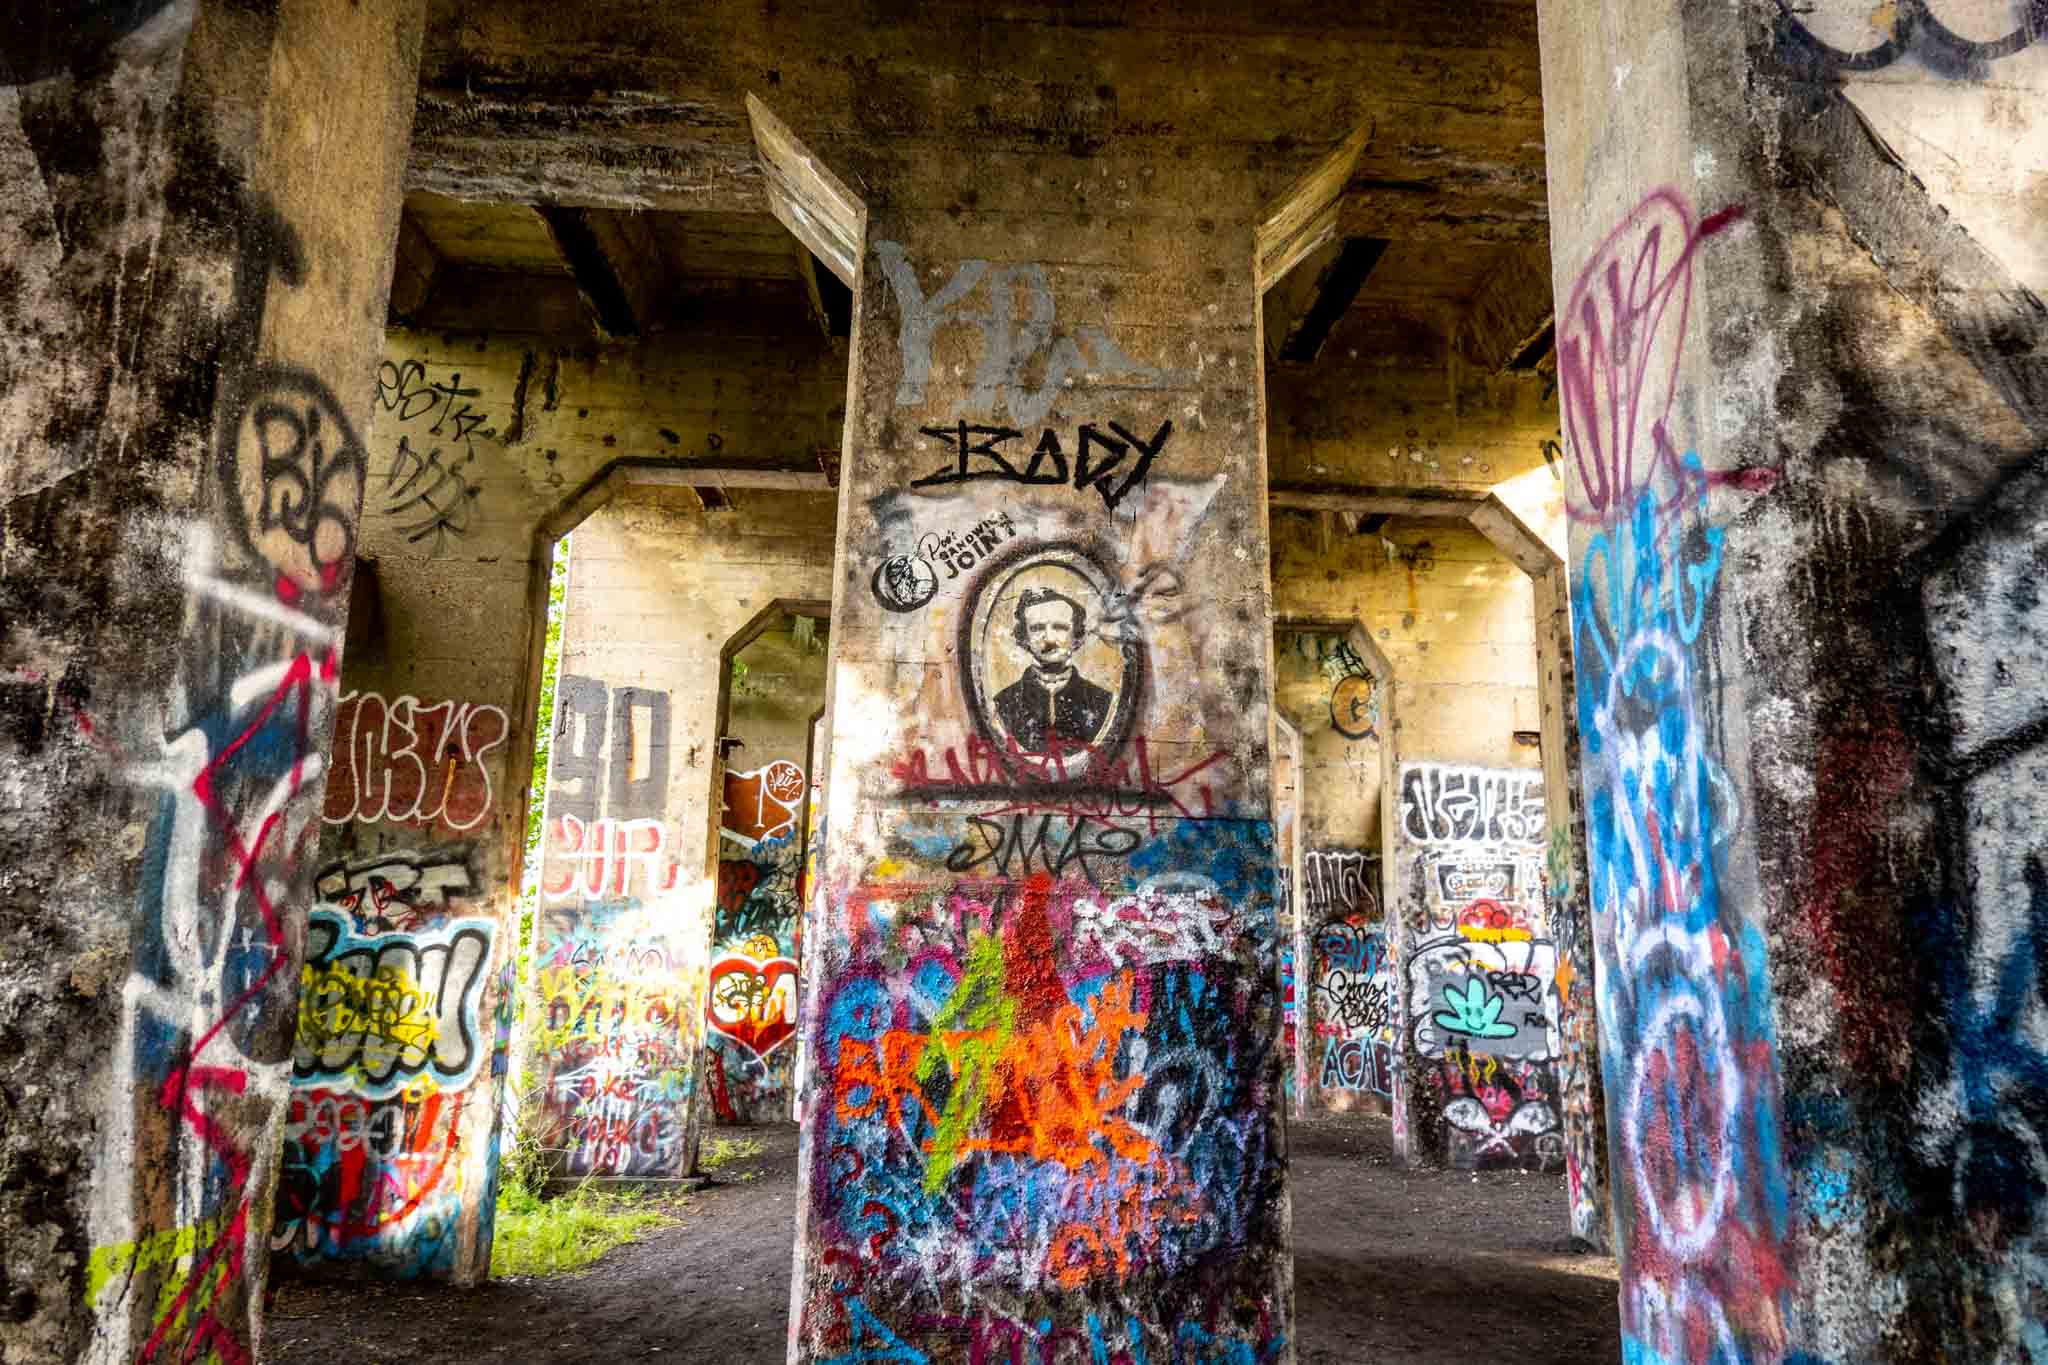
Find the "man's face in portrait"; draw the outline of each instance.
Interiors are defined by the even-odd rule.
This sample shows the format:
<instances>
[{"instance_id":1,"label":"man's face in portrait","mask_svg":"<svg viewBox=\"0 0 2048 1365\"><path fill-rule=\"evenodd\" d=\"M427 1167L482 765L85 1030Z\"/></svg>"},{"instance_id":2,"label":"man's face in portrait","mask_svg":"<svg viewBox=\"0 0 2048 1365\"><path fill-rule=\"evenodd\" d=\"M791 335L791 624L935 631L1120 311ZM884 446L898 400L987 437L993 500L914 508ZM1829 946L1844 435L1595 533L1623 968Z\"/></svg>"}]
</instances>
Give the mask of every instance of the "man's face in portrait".
<instances>
[{"instance_id":1,"label":"man's face in portrait","mask_svg":"<svg viewBox=\"0 0 2048 1365\"><path fill-rule=\"evenodd\" d=\"M1041 671L1056 672L1066 667L1076 649L1074 617L1073 609L1063 601L1054 600L1031 604L1022 612L1026 645Z\"/></svg>"}]
</instances>

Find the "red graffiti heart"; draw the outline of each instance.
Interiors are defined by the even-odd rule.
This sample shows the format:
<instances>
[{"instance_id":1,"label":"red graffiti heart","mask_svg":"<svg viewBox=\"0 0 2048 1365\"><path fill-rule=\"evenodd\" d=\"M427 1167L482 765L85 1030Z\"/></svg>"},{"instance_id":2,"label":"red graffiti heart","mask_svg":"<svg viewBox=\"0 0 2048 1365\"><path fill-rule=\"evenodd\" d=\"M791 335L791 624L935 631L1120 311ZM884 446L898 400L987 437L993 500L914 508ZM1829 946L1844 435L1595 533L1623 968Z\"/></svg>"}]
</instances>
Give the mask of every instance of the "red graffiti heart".
<instances>
[{"instance_id":1,"label":"red graffiti heart","mask_svg":"<svg viewBox=\"0 0 2048 1365\"><path fill-rule=\"evenodd\" d=\"M758 959L743 953L727 953L711 965L707 1017L710 1027L764 1059L793 1037L796 1031L797 963L789 957Z\"/></svg>"}]
</instances>

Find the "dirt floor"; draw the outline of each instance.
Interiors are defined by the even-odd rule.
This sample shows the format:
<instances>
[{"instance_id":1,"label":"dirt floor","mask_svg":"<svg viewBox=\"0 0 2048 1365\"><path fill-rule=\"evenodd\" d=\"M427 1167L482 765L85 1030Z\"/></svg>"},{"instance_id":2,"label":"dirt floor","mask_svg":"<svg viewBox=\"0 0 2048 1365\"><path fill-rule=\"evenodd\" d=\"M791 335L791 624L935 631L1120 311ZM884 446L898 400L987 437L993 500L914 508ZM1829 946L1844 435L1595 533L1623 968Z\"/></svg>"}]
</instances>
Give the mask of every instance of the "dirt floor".
<instances>
[{"instance_id":1,"label":"dirt floor","mask_svg":"<svg viewBox=\"0 0 2048 1365\"><path fill-rule=\"evenodd\" d=\"M1389 1129L1382 1120L1291 1125L1298 1339L1301 1364L1578 1365L1620 1359L1613 1260L1573 1252L1565 1236L1561 1177L1405 1172L1392 1163ZM740 1166L756 1178L713 1186L677 1202L678 1223L612 1252L587 1273L553 1278L497 1281L474 1291L402 1283L375 1287L284 1283L270 1313L263 1356L279 1365L453 1365L457 1362L610 1362L651 1358L736 1365L782 1361L792 1259L796 1137L794 1128L752 1130L764 1143L763 1155Z\"/></svg>"}]
</instances>

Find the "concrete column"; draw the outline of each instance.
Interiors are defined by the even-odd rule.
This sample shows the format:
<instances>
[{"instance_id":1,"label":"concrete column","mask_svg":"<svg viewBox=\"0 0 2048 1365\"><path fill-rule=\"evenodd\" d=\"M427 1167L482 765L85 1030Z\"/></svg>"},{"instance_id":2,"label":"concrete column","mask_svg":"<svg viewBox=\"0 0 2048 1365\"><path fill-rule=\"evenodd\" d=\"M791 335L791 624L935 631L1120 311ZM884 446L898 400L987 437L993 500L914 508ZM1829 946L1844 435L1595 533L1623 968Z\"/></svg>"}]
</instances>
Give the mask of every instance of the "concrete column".
<instances>
[{"instance_id":1,"label":"concrete column","mask_svg":"<svg viewBox=\"0 0 2048 1365\"><path fill-rule=\"evenodd\" d=\"M1579 719L1625 1354L1630 1361L2048 1359L2048 1154L2048 854L2041 792L2048 623L2039 588L2048 434L2048 221L2026 197L2048 164L2048 58L2036 5L1961 2L1544 5L1542 37Z\"/></svg>"},{"instance_id":2,"label":"concrete column","mask_svg":"<svg viewBox=\"0 0 2048 1365\"><path fill-rule=\"evenodd\" d=\"M1558 946L1550 928L1543 888L1546 819L1542 773L1405 760L1400 765L1386 875L1388 938L1396 996L1393 1012L1401 1058L1395 1091L1397 1152L1412 1164L1444 1164L1456 1168L1562 1169L1565 1155L1559 1064L1563 1050L1557 999Z\"/></svg>"},{"instance_id":3,"label":"concrete column","mask_svg":"<svg viewBox=\"0 0 2048 1365\"><path fill-rule=\"evenodd\" d=\"M784 596L813 603L830 597L832 540L829 502L821 497L815 522L706 511L690 488L642 486L583 521L573 538L548 785L529 1035L532 1079L525 1115L561 1177L647 1180L680 1179L693 1169L698 1123L719 1111L718 1095L746 1082L736 1055L733 1078L710 1081L709 1107L697 1101L707 1049L728 1045L754 1058L778 1055L795 1022L754 1021L752 1004L777 1003L776 990L795 991L781 953L747 953L744 934L714 957L720 891L746 903L756 885L712 880L721 850L706 837L719 818L718 720L729 669L721 650ZM802 794L801 776L794 787L756 793L756 836L775 829L793 850Z\"/></svg>"},{"instance_id":4,"label":"concrete column","mask_svg":"<svg viewBox=\"0 0 2048 1365\"><path fill-rule=\"evenodd\" d=\"M810 1055L791 1360L1292 1358L1281 1104L1275 845L1268 752L1271 651L1261 369L1251 196L1243 174L1187 161L991 152L875 168L858 270L833 636L822 923L806 941Z\"/></svg>"},{"instance_id":5,"label":"concrete column","mask_svg":"<svg viewBox=\"0 0 2048 1365\"><path fill-rule=\"evenodd\" d=\"M1276 714L1274 720L1273 768L1276 847L1282 890L1276 926L1280 942L1280 986L1282 1015L1283 1097L1289 1117L1301 1117L1305 1080L1303 1076L1300 1011L1296 985L1302 931L1299 918L1299 892L1301 873L1301 805L1302 739L1299 730Z\"/></svg>"},{"instance_id":6,"label":"concrete column","mask_svg":"<svg viewBox=\"0 0 2048 1365\"><path fill-rule=\"evenodd\" d=\"M256 1358L280 1131L284 1121L334 692L366 462L363 441L392 262L422 25L415 0L333 4L36 4L13 16L0 73L0 153L10 206L0 230L7 277L0 406L0 713L0 959L0 1314L9 1361Z\"/></svg>"},{"instance_id":7,"label":"concrete column","mask_svg":"<svg viewBox=\"0 0 2048 1365\"><path fill-rule=\"evenodd\" d=\"M800 989L798 973L805 861L813 720L822 706L830 623L818 616L771 615L726 643L727 698L719 734L725 749L717 843L717 899L711 931L704 1034L705 1120L714 1124L783 1122L793 1116ZM819 604L829 603L830 551L813 572Z\"/></svg>"}]
</instances>

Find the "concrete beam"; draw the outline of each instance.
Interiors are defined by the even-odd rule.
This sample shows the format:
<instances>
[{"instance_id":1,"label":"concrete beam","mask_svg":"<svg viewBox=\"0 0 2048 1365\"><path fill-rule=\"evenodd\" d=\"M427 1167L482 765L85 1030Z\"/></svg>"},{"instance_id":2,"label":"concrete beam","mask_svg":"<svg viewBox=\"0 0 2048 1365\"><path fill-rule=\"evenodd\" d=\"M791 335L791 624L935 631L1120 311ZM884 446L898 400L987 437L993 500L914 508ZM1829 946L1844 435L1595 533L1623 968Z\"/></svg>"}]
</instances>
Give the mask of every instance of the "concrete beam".
<instances>
[{"instance_id":1,"label":"concrete beam","mask_svg":"<svg viewBox=\"0 0 2048 1365\"><path fill-rule=\"evenodd\" d=\"M1457 347L1466 358L1490 373L1508 370L1544 340L1552 325L1553 304L1548 240L1528 244L1506 254L1499 266L1480 284L1458 326Z\"/></svg>"},{"instance_id":2,"label":"concrete beam","mask_svg":"<svg viewBox=\"0 0 2048 1365\"><path fill-rule=\"evenodd\" d=\"M1447 489L1366 487L1337 485L1277 484L1269 486L1268 495L1271 507L1324 512L1348 512L1356 514L1382 514L1396 517L1468 520L1473 510L1484 502L1483 493Z\"/></svg>"},{"instance_id":3,"label":"concrete beam","mask_svg":"<svg viewBox=\"0 0 2048 1365\"><path fill-rule=\"evenodd\" d=\"M1497 496L1489 496L1471 509L1469 516L1470 524L1483 535L1507 558L1533 577L1540 579L1562 565L1562 558L1516 510Z\"/></svg>"},{"instance_id":4,"label":"concrete beam","mask_svg":"<svg viewBox=\"0 0 2048 1365\"><path fill-rule=\"evenodd\" d=\"M1434 176L1426 165L1408 168L1411 174L1354 178L1338 208L1333 230L1343 237L1380 237L1398 241L1443 241L1533 243L1547 239L1548 213L1541 167L1492 166L1472 175Z\"/></svg>"},{"instance_id":5,"label":"concrete beam","mask_svg":"<svg viewBox=\"0 0 2048 1365\"><path fill-rule=\"evenodd\" d=\"M431 296L442 267L441 257L427 236L408 214L401 217L393 282L387 315L392 323L401 325L410 322Z\"/></svg>"},{"instance_id":6,"label":"concrete beam","mask_svg":"<svg viewBox=\"0 0 2048 1365\"><path fill-rule=\"evenodd\" d=\"M1380 238L1346 238L1316 280L1307 306L1293 320L1279 348L1279 358L1293 363L1310 364L1317 359L1336 322L1348 311L1390 243Z\"/></svg>"},{"instance_id":7,"label":"concrete beam","mask_svg":"<svg viewBox=\"0 0 2048 1365\"><path fill-rule=\"evenodd\" d=\"M749 93L745 99L757 149L766 174L769 208L780 221L850 289L855 286L858 259L863 247L867 213L864 203L755 96Z\"/></svg>"},{"instance_id":8,"label":"concrete beam","mask_svg":"<svg viewBox=\"0 0 2048 1365\"><path fill-rule=\"evenodd\" d=\"M600 334L616 337L636 337L643 328L643 317L635 310L633 295L606 248L605 235L617 240L617 232L599 233L600 211L558 206L542 206L537 209L569 270Z\"/></svg>"},{"instance_id":9,"label":"concrete beam","mask_svg":"<svg viewBox=\"0 0 2048 1365\"><path fill-rule=\"evenodd\" d=\"M1263 293L1295 270L1304 260L1328 246L1337 236L1338 206L1363 151L1372 140L1373 126L1369 123L1356 129L1281 195L1255 229L1259 287Z\"/></svg>"},{"instance_id":10,"label":"concrete beam","mask_svg":"<svg viewBox=\"0 0 2048 1365\"><path fill-rule=\"evenodd\" d=\"M788 491L829 491L834 486L826 473L813 469L686 463L656 464L622 461L619 467L627 484L643 485L742 488Z\"/></svg>"}]
</instances>

